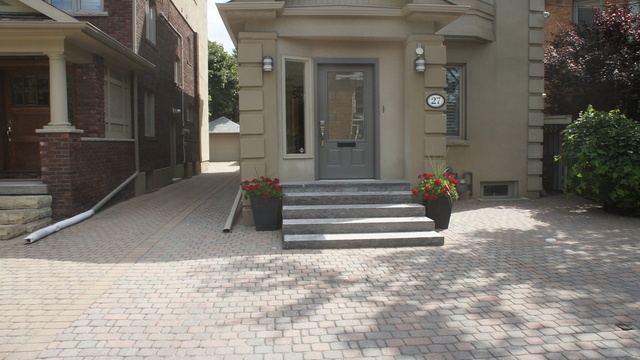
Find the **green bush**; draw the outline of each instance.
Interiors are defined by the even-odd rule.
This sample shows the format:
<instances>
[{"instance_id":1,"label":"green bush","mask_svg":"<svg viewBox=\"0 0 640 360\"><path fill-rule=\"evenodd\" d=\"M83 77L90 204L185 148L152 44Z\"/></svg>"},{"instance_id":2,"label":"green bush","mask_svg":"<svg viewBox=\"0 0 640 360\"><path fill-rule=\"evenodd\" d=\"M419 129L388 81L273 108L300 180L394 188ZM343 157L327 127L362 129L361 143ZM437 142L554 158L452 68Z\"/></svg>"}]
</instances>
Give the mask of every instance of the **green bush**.
<instances>
[{"instance_id":1,"label":"green bush","mask_svg":"<svg viewBox=\"0 0 640 360\"><path fill-rule=\"evenodd\" d=\"M597 111L590 105L587 110L580 114L580 118L568 126L563 133L564 137L562 153L560 160L568 167L568 176L566 184L566 192L578 194L596 194L608 210L629 215L640 216L640 125L635 121L628 119L617 110L613 110L609 112Z\"/></svg>"}]
</instances>

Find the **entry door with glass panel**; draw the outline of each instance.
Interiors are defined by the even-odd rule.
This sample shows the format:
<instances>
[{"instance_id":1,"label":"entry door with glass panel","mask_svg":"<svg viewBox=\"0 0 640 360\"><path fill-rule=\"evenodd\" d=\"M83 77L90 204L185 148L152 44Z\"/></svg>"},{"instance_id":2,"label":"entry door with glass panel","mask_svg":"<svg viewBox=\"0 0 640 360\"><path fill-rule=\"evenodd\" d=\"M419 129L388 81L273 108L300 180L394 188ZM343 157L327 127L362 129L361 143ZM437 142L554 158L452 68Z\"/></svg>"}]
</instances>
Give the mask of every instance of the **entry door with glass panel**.
<instances>
[{"instance_id":1,"label":"entry door with glass panel","mask_svg":"<svg viewBox=\"0 0 640 360\"><path fill-rule=\"evenodd\" d=\"M5 113L1 126L3 131L2 152L6 151L6 158L2 161L3 165L1 171L11 173L19 177L38 177L40 173L40 155L39 141L36 131L48 124L50 118L49 97L49 77L47 68L26 68L8 68L5 73L4 90L4 97Z\"/></svg>"},{"instance_id":2,"label":"entry door with glass panel","mask_svg":"<svg viewBox=\"0 0 640 360\"><path fill-rule=\"evenodd\" d=\"M318 149L318 179L372 179L375 175L374 103L374 92L373 65L324 65L320 64L318 68Z\"/></svg>"}]
</instances>

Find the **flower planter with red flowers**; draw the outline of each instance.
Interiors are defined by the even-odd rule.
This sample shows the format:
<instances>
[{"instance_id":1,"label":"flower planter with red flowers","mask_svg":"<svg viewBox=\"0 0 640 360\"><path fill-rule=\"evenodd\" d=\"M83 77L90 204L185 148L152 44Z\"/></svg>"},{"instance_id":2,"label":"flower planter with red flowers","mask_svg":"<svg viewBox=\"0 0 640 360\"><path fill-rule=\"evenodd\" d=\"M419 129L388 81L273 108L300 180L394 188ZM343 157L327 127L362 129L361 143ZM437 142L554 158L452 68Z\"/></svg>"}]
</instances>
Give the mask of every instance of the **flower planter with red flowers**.
<instances>
[{"instance_id":1,"label":"flower planter with red flowers","mask_svg":"<svg viewBox=\"0 0 640 360\"><path fill-rule=\"evenodd\" d=\"M282 203L283 191L278 178L272 179L268 177L262 176L259 178L245 181L241 184L245 199L250 199L251 206L255 225L257 231L271 231L280 229L282 225Z\"/></svg>"},{"instance_id":2,"label":"flower planter with red flowers","mask_svg":"<svg viewBox=\"0 0 640 360\"><path fill-rule=\"evenodd\" d=\"M434 173L425 173L418 176L419 182L417 186L412 191L414 195L419 195L426 210L426 216L433 220L437 229L448 229L453 203L459 198L456 186L459 182L455 175L450 173L448 169L442 169L442 163Z\"/></svg>"}]
</instances>

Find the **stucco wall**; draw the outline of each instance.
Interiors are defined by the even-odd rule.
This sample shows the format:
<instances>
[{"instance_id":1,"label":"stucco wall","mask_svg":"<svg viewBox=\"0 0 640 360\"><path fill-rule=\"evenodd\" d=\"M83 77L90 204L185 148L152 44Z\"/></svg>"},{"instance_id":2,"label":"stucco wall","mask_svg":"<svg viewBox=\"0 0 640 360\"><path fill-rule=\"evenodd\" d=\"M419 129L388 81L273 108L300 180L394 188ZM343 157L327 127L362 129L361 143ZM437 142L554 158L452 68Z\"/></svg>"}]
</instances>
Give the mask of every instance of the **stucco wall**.
<instances>
[{"instance_id":1,"label":"stucco wall","mask_svg":"<svg viewBox=\"0 0 640 360\"><path fill-rule=\"evenodd\" d=\"M278 101L284 81L282 77L284 56L308 58L315 69L314 61L367 59L376 61L379 82L377 112L379 179L416 179L417 174L430 170L428 155L439 157L446 155L448 163L457 173L473 172L474 197L480 196L480 184L493 182L508 183L513 186L514 196L538 197L541 189L542 109L542 45L544 41L543 0L495 1L495 41L488 37L462 37L433 35L438 30L434 22L406 21L403 17L378 17L373 21L365 17L282 17L245 23L245 32L239 32L241 138L243 178L268 169L270 175L277 175L284 181L316 180L316 170L318 123L314 113L307 136L311 139L308 154L292 159L284 153L284 106ZM465 90L466 136L460 140L444 138L445 126L444 109L433 109L425 105L426 95L445 92L445 64L465 65ZM415 71L415 48L418 43L424 45L427 68L423 73ZM273 56L277 64L273 72L261 73L259 69L261 56ZM311 107L316 100L315 92L311 98ZM313 87L316 92L316 79L312 77Z\"/></svg>"},{"instance_id":2,"label":"stucco wall","mask_svg":"<svg viewBox=\"0 0 640 360\"><path fill-rule=\"evenodd\" d=\"M517 186L517 195L535 197L539 195L539 188L528 179L540 178L541 171L534 164L541 163L541 155L530 154L530 148L542 147L542 138L537 139L536 129L541 130L541 125L529 119L542 116L541 99L542 88L536 89L538 83L542 78L531 71L531 62L541 63L541 52L537 51L543 41L532 36L530 27L520 26L524 23L529 24L532 13L529 7L520 6L517 2L500 1L500 14L510 14L498 18L496 22L496 42L474 45L459 43L447 43L448 62L452 64L464 64L466 68L466 139L462 141L449 141L448 162L458 173L473 172L474 197L481 196L481 183L498 182L511 182ZM541 11L534 11L533 15L542 18ZM541 26L534 26L534 30L542 30ZM532 4L542 1L533 0Z\"/></svg>"},{"instance_id":3,"label":"stucco wall","mask_svg":"<svg viewBox=\"0 0 640 360\"><path fill-rule=\"evenodd\" d=\"M240 161L240 149L239 134L226 134L209 134L209 157L210 161Z\"/></svg>"}]
</instances>

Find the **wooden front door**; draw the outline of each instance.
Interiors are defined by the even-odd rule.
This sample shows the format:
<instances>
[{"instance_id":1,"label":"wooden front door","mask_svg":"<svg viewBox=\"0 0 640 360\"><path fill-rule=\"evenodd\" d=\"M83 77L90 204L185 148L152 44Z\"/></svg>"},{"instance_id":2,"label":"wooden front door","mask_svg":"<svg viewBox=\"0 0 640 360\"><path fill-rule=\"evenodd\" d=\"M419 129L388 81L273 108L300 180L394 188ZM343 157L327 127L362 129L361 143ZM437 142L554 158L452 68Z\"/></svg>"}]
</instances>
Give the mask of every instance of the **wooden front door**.
<instances>
[{"instance_id":1,"label":"wooden front door","mask_svg":"<svg viewBox=\"0 0 640 360\"><path fill-rule=\"evenodd\" d=\"M0 135L3 155L2 165L3 178L24 178L39 177L40 169L39 140L35 130L40 129L49 123L50 116L49 99L49 81L48 68L5 68L3 72L1 96L3 106L0 127L2 131Z\"/></svg>"}]
</instances>

